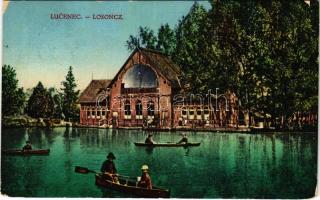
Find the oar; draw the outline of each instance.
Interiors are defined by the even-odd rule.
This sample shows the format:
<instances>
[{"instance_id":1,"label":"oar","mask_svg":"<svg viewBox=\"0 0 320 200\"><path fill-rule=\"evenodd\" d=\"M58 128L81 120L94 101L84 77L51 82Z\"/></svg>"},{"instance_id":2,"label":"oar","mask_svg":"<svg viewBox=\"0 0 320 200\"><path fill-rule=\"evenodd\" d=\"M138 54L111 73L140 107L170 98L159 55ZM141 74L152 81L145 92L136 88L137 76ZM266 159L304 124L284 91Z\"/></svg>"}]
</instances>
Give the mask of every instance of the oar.
<instances>
[{"instance_id":1,"label":"oar","mask_svg":"<svg viewBox=\"0 0 320 200\"><path fill-rule=\"evenodd\" d=\"M99 172L94 171L84 167L76 166L75 168L75 172L84 174L93 173L97 174Z\"/></svg>"},{"instance_id":2,"label":"oar","mask_svg":"<svg viewBox=\"0 0 320 200\"><path fill-rule=\"evenodd\" d=\"M93 170L91 170L89 169L84 167L76 166L75 168L75 172L84 174L93 173L97 174L99 173ZM125 176L116 174L114 174L114 176L121 177L129 179L135 179L136 181L136 177Z\"/></svg>"}]
</instances>

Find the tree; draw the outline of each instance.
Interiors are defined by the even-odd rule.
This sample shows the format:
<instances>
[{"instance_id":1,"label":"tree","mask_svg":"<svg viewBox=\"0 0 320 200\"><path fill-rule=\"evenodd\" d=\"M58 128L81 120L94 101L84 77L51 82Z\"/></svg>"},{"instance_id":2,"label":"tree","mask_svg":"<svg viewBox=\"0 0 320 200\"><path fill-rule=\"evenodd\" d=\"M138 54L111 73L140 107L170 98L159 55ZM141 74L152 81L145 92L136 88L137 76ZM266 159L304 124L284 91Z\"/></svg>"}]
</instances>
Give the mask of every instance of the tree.
<instances>
[{"instance_id":1,"label":"tree","mask_svg":"<svg viewBox=\"0 0 320 200\"><path fill-rule=\"evenodd\" d=\"M173 38L169 27L165 25L159 28L157 41L149 40L150 45L153 49L156 42L155 49L168 53L181 68L184 73L183 82L192 83L189 90L198 94L217 87L224 91L234 91L239 99L240 109L252 114L258 113L264 117L264 121L284 128L301 114L306 115L312 114L317 115L318 101L318 53L319 1L312 0L309 6L303 1L269 0L264 1L254 0L245 2L238 0L225 1L211 0L212 8L207 12L199 3L194 3L187 15L180 20L175 29L175 37ZM145 29L148 34L143 35L151 36L149 29ZM140 41L143 37L140 34L136 41ZM144 37L149 39L155 37Z\"/></svg>"},{"instance_id":2,"label":"tree","mask_svg":"<svg viewBox=\"0 0 320 200\"><path fill-rule=\"evenodd\" d=\"M158 34L156 37L154 33L150 28L146 27L139 27L139 32L138 36L130 35L128 40L126 42L126 46L129 51L133 50L137 47L142 47L160 51L166 54L167 54L171 55L173 52L175 48L175 34L168 24L164 24L166 25L161 25L159 29L158 30Z\"/></svg>"},{"instance_id":3,"label":"tree","mask_svg":"<svg viewBox=\"0 0 320 200\"><path fill-rule=\"evenodd\" d=\"M30 97L27 103L27 105L25 111L28 115L34 118L48 118L52 117L54 110L54 103L49 91L44 88L43 84L40 82L38 82L37 86L33 88L33 92Z\"/></svg>"},{"instance_id":4,"label":"tree","mask_svg":"<svg viewBox=\"0 0 320 200\"><path fill-rule=\"evenodd\" d=\"M65 117L62 110L62 94L59 92L58 92L56 88L51 87L51 88L48 89L49 92L51 97L52 97L54 105L54 108L53 117L59 119L64 119Z\"/></svg>"},{"instance_id":5,"label":"tree","mask_svg":"<svg viewBox=\"0 0 320 200\"><path fill-rule=\"evenodd\" d=\"M67 119L77 119L79 116L79 110L77 106L77 102L80 91L78 90L76 90L77 85L76 84L74 74L73 76L72 65L71 67L70 65L69 70L66 76L66 80L61 83L63 87L61 88L62 92L62 110L64 114Z\"/></svg>"},{"instance_id":6,"label":"tree","mask_svg":"<svg viewBox=\"0 0 320 200\"><path fill-rule=\"evenodd\" d=\"M170 55L174 52L176 41L174 30L172 30L168 24L164 24L166 25L161 25L158 31L158 35L157 40L156 50L160 51L166 54Z\"/></svg>"},{"instance_id":7,"label":"tree","mask_svg":"<svg viewBox=\"0 0 320 200\"><path fill-rule=\"evenodd\" d=\"M140 39L136 36L130 35L128 40L126 42L126 46L129 51L133 51L135 48L140 47Z\"/></svg>"},{"instance_id":8,"label":"tree","mask_svg":"<svg viewBox=\"0 0 320 200\"><path fill-rule=\"evenodd\" d=\"M182 70L185 74L185 82L192 83L191 88L192 91L197 93L205 91L208 86L205 81L209 78L207 71L207 66L201 64L202 62L200 58L203 49L202 48L204 43L199 42L202 36L201 33L201 29L205 19L206 19L207 13L203 6L195 2L191 8L188 14L179 21L177 26L175 30L176 42L174 52L172 53L172 57L175 62L181 66Z\"/></svg>"},{"instance_id":9,"label":"tree","mask_svg":"<svg viewBox=\"0 0 320 200\"><path fill-rule=\"evenodd\" d=\"M143 47L151 49L156 49L157 38L156 37L154 34L153 30L147 27L141 27L140 25L139 30L139 35L137 36L130 35L128 40L126 41L126 45L129 51L131 51L137 47Z\"/></svg>"},{"instance_id":10,"label":"tree","mask_svg":"<svg viewBox=\"0 0 320 200\"><path fill-rule=\"evenodd\" d=\"M2 67L2 115L5 116L21 114L23 110L24 107L25 95L23 91L23 88L18 88L18 81L16 77L16 71L9 65L5 65L3 66Z\"/></svg>"}]
</instances>

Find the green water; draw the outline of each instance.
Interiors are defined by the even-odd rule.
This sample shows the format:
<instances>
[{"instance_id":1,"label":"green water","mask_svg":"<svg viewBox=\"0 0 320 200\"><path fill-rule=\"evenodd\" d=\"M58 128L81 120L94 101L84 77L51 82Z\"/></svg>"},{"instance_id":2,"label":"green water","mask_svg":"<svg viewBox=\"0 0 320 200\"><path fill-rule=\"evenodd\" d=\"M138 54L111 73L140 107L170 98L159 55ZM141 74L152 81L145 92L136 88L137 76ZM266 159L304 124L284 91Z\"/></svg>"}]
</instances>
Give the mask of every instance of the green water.
<instances>
[{"instance_id":1,"label":"green water","mask_svg":"<svg viewBox=\"0 0 320 200\"><path fill-rule=\"evenodd\" d=\"M189 140L193 142L202 142L200 146L187 149L181 147L175 148L161 148L148 149L134 146L133 141L144 141L147 133L142 131L132 130L117 130L74 128L75 129L57 128L51 130L32 128L34 129L2 129L2 148L21 148L28 138L35 148L51 148L50 156L1 156L1 192L10 196L29 197L130 197L128 195L95 186L93 174L82 175L74 172L74 166L83 166L98 171L109 150L113 152L117 158L115 161L119 174L131 176L139 176L141 164L148 164L153 184L162 187L171 189L171 197L180 198L308 198L314 196L316 183L317 155L317 134L291 134L287 133L269 134L212 133L198 132L187 132ZM153 140L163 142L176 141L180 139L179 132L155 132Z\"/></svg>"}]
</instances>

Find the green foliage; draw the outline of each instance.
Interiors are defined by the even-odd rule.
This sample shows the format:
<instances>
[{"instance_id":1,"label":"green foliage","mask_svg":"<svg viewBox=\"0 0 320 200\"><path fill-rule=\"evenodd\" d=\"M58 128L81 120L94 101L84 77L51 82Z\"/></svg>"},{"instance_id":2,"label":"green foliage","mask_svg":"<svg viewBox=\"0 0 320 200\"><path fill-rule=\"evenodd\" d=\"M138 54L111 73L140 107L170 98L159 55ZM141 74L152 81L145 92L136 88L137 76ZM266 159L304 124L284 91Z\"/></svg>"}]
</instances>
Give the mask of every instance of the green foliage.
<instances>
[{"instance_id":1,"label":"green foliage","mask_svg":"<svg viewBox=\"0 0 320 200\"><path fill-rule=\"evenodd\" d=\"M188 14L179 21L175 29L175 38L172 38L172 31L164 26L160 26L157 42L154 41L153 31L147 28L142 29L148 34L140 34L137 40L151 39L143 43L146 47L156 49L168 53L176 63L180 65L185 75L184 82L191 83L191 92L202 93L217 87L225 91L229 90L235 92L238 96L241 108L252 113L258 112L271 115L271 120L274 124L280 117L286 121L296 113L317 113L318 101L318 54L319 2L314 0L308 5L302 1L270 0L265 1L253 0L244 2L239 0L223 1L211 1L212 8L207 12L199 3L194 3ZM170 41L168 45L164 45L162 41Z\"/></svg>"},{"instance_id":2,"label":"green foliage","mask_svg":"<svg viewBox=\"0 0 320 200\"><path fill-rule=\"evenodd\" d=\"M63 97L61 93L57 91L57 89L52 87L48 89L49 92L53 100L54 105L54 109L53 116L55 119L64 119L65 117L63 113L62 106L63 101Z\"/></svg>"},{"instance_id":3,"label":"green foliage","mask_svg":"<svg viewBox=\"0 0 320 200\"><path fill-rule=\"evenodd\" d=\"M63 87L61 93L52 87L48 89L44 88L43 84L40 82L32 89L28 89L25 94L22 88L17 88L18 81L16 78L16 74L14 69L8 65L4 65L2 68L3 73L2 76L3 81L2 82L2 106L3 110L2 112L4 116L21 114L24 108L25 113L34 118L52 118L63 119L65 118L75 120L79 118L79 109L77 105L78 96L80 91L76 89L76 85L74 76L72 71L72 67L70 66L68 73L66 77L66 80L62 82ZM26 96L28 100L25 107L24 107Z\"/></svg>"},{"instance_id":4,"label":"green foliage","mask_svg":"<svg viewBox=\"0 0 320 200\"><path fill-rule=\"evenodd\" d=\"M175 30L176 38L176 47L172 55L173 60L180 65L185 73L185 82L193 83L191 87L191 91L199 93L203 92L208 88L209 84L207 84L206 80L209 79L208 73L203 73L208 70L207 66L203 65L204 60L200 59L202 55L204 49L204 43L200 40L203 40L202 36L201 29L207 16L207 13L203 6L199 5L198 3L194 3L190 10L188 14L180 20Z\"/></svg>"},{"instance_id":5,"label":"green foliage","mask_svg":"<svg viewBox=\"0 0 320 200\"><path fill-rule=\"evenodd\" d=\"M126 41L126 45L128 49L128 50L132 51L133 50L137 47L144 47L152 49L155 49L156 47L157 39L155 35L154 34L153 30L147 27L139 27L139 36L136 36L130 35L128 40Z\"/></svg>"},{"instance_id":6,"label":"green foliage","mask_svg":"<svg viewBox=\"0 0 320 200\"><path fill-rule=\"evenodd\" d=\"M175 34L168 24L164 24L166 25L161 25L161 26L158 31L158 35L156 37L154 33L150 28L146 27L139 27L139 35L137 36L130 35L128 40L126 42L126 46L129 51L133 50L137 47L143 47L160 51L167 54L171 54L174 50L175 46Z\"/></svg>"},{"instance_id":7,"label":"green foliage","mask_svg":"<svg viewBox=\"0 0 320 200\"><path fill-rule=\"evenodd\" d=\"M40 81L34 89L33 87L33 91L28 101L26 106L25 111L28 115L34 118L51 118L54 112L54 103L50 93L43 85Z\"/></svg>"},{"instance_id":8,"label":"green foliage","mask_svg":"<svg viewBox=\"0 0 320 200\"><path fill-rule=\"evenodd\" d=\"M164 52L166 54L171 55L174 51L176 42L175 39L176 39L174 31L172 30L168 24L164 24L166 25L161 25L158 31L158 36L157 41L156 50Z\"/></svg>"},{"instance_id":9,"label":"green foliage","mask_svg":"<svg viewBox=\"0 0 320 200\"><path fill-rule=\"evenodd\" d=\"M138 37L131 35L130 35L128 40L126 41L126 45L127 49L131 51L135 49L136 47L140 47L140 39Z\"/></svg>"},{"instance_id":10,"label":"green foliage","mask_svg":"<svg viewBox=\"0 0 320 200\"><path fill-rule=\"evenodd\" d=\"M72 68L70 65L69 69L68 73L67 73L65 81L64 81L61 83L63 87L61 88L62 92L62 110L67 120L68 119L72 119L74 120L79 118L79 110L77 106L77 102L80 91L78 90L76 90L77 84L76 86L75 78L73 74Z\"/></svg>"},{"instance_id":11,"label":"green foliage","mask_svg":"<svg viewBox=\"0 0 320 200\"><path fill-rule=\"evenodd\" d=\"M16 77L16 73L14 69L9 65L6 65L2 66L2 115L5 116L14 115L18 115L22 113L24 105L25 98L25 94L24 93L23 88L18 88L18 81Z\"/></svg>"}]
</instances>

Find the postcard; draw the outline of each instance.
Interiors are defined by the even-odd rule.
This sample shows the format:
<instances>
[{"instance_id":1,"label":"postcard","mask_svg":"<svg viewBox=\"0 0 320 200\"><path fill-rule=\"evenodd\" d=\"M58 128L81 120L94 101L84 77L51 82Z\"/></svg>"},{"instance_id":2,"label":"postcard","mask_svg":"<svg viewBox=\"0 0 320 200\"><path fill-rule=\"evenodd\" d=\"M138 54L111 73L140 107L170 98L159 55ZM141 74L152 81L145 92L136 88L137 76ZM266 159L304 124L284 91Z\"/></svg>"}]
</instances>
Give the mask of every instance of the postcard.
<instances>
[{"instance_id":1,"label":"postcard","mask_svg":"<svg viewBox=\"0 0 320 200\"><path fill-rule=\"evenodd\" d=\"M222 1L217 0L203 1L15 1L3 1L2 56L1 139L1 195L10 197L129 198L181 198L204 199L226 198L267 199L304 199L316 196L317 179L318 111L319 1L314 0Z\"/></svg>"}]
</instances>

